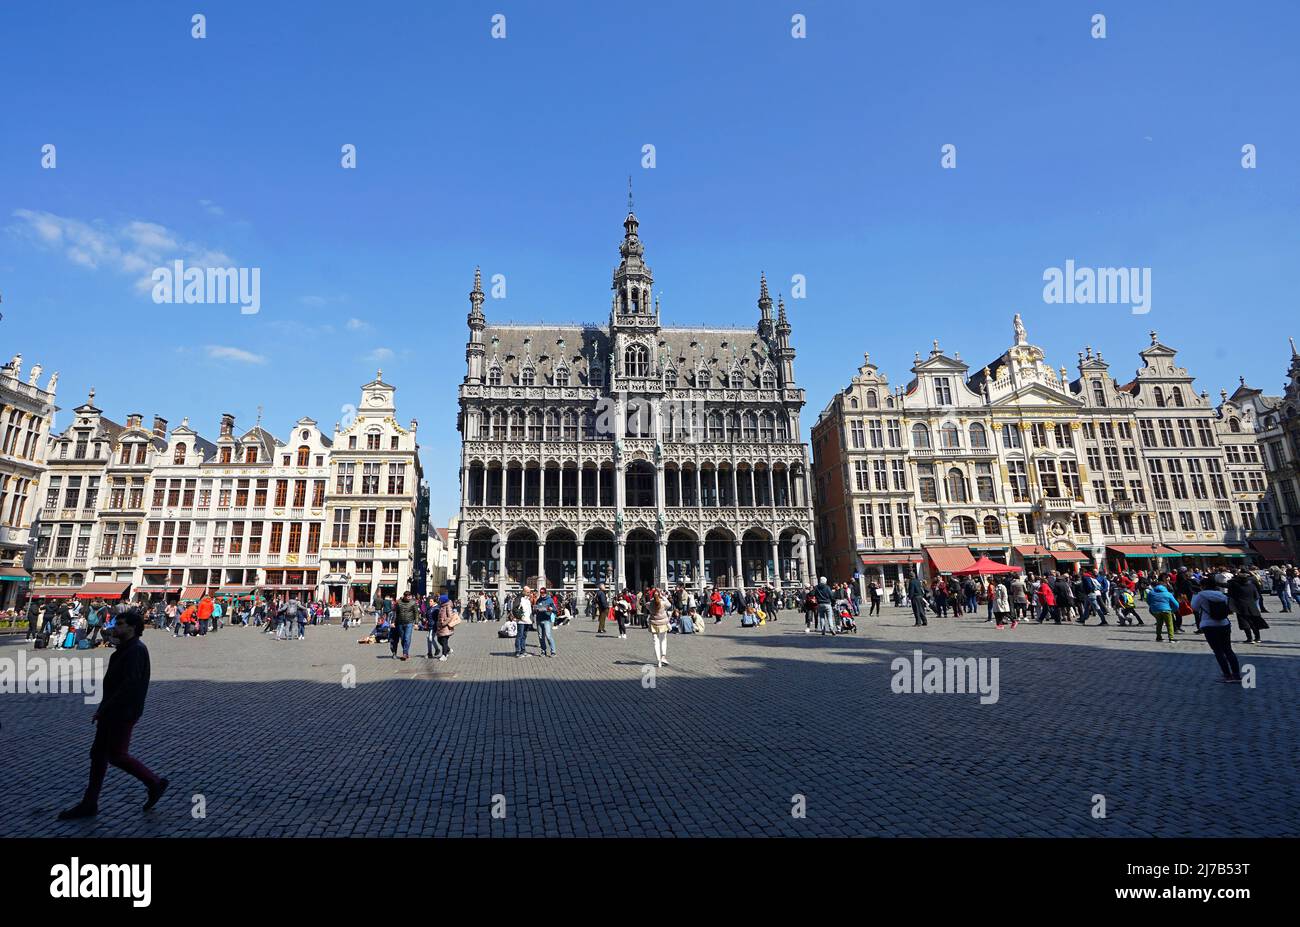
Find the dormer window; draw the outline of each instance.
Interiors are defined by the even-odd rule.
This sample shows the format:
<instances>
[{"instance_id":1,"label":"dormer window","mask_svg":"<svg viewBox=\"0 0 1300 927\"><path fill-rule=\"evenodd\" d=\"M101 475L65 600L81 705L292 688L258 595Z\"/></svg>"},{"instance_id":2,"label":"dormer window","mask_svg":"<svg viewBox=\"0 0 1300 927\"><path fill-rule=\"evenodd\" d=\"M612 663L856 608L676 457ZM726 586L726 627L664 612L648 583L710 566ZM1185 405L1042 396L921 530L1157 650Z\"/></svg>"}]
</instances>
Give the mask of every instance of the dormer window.
<instances>
[{"instance_id":1,"label":"dormer window","mask_svg":"<svg viewBox=\"0 0 1300 927\"><path fill-rule=\"evenodd\" d=\"M555 378L555 385L559 387L565 387L569 386L569 371L567 367L561 367L555 371L554 380Z\"/></svg>"},{"instance_id":2,"label":"dormer window","mask_svg":"<svg viewBox=\"0 0 1300 927\"><path fill-rule=\"evenodd\" d=\"M297 453L297 466L301 468L309 466L310 454L310 448L304 445L299 447Z\"/></svg>"},{"instance_id":3,"label":"dormer window","mask_svg":"<svg viewBox=\"0 0 1300 927\"><path fill-rule=\"evenodd\" d=\"M488 386L501 386L502 380L502 372L499 366L494 365L490 369L488 375Z\"/></svg>"},{"instance_id":4,"label":"dormer window","mask_svg":"<svg viewBox=\"0 0 1300 927\"><path fill-rule=\"evenodd\" d=\"M762 374L762 381L761 385L764 390L774 390L776 387L776 378L774 373L769 369L765 369ZM869 404L871 399L874 394L869 394Z\"/></svg>"},{"instance_id":5,"label":"dormer window","mask_svg":"<svg viewBox=\"0 0 1300 927\"><path fill-rule=\"evenodd\" d=\"M186 461L187 447L184 443L180 443L175 448L173 461L175 465L183 465Z\"/></svg>"},{"instance_id":6,"label":"dormer window","mask_svg":"<svg viewBox=\"0 0 1300 927\"><path fill-rule=\"evenodd\" d=\"M677 384L677 374L676 369L670 366L664 370L664 383L665 387L675 387Z\"/></svg>"},{"instance_id":7,"label":"dormer window","mask_svg":"<svg viewBox=\"0 0 1300 927\"><path fill-rule=\"evenodd\" d=\"M728 388L735 390L742 389L744 385L742 372L738 369L733 369L730 373L728 379Z\"/></svg>"},{"instance_id":8,"label":"dormer window","mask_svg":"<svg viewBox=\"0 0 1300 927\"><path fill-rule=\"evenodd\" d=\"M938 377L934 379L934 385L936 400L937 404L945 406L952 404L952 397L950 381L947 377Z\"/></svg>"},{"instance_id":9,"label":"dormer window","mask_svg":"<svg viewBox=\"0 0 1300 927\"><path fill-rule=\"evenodd\" d=\"M219 462L224 463L232 463L232 448L228 446L220 448L219 457Z\"/></svg>"},{"instance_id":10,"label":"dormer window","mask_svg":"<svg viewBox=\"0 0 1300 927\"><path fill-rule=\"evenodd\" d=\"M707 388L711 386L711 376L707 369L701 368L696 371L695 381L697 387L703 388Z\"/></svg>"},{"instance_id":11,"label":"dormer window","mask_svg":"<svg viewBox=\"0 0 1300 927\"><path fill-rule=\"evenodd\" d=\"M591 368L589 379L590 385L596 387L603 387L604 383L604 372L602 366L596 365Z\"/></svg>"},{"instance_id":12,"label":"dormer window","mask_svg":"<svg viewBox=\"0 0 1300 927\"><path fill-rule=\"evenodd\" d=\"M520 376L520 384L525 387L532 387L535 383L535 373L532 367L527 367L522 370Z\"/></svg>"},{"instance_id":13,"label":"dormer window","mask_svg":"<svg viewBox=\"0 0 1300 927\"><path fill-rule=\"evenodd\" d=\"M254 464L258 462L258 449L256 446L252 446L245 449L245 463Z\"/></svg>"}]
</instances>

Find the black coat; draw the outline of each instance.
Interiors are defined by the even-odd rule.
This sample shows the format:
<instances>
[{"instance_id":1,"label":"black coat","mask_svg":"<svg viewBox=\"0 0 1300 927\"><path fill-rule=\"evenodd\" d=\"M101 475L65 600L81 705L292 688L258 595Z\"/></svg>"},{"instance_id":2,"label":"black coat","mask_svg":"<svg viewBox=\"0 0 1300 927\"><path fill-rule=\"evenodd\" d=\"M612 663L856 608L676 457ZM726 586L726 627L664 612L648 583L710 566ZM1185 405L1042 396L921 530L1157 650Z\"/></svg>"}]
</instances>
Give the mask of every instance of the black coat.
<instances>
[{"instance_id":1,"label":"black coat","mask_svg":"<svg viewBox=\"0 0 1300 927\"><path fill-rule=\"evenodd\" d=\"M1246 576L1236 576L1228 584L1227 593L1232 609L1237 615L1240 628L1244 630L1248 627L1262 630L1270 627L1262 617L1258 606L1259 590L1254 580Z\"/></svg>"}]
</instances>

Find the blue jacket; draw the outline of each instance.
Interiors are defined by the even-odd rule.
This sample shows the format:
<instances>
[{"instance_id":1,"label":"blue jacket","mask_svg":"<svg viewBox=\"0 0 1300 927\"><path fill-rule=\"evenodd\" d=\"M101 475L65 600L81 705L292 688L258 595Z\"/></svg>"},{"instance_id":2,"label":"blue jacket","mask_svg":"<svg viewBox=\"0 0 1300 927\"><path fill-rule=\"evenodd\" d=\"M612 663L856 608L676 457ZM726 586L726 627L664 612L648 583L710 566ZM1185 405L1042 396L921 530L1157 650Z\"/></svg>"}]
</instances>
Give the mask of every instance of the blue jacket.
<instances>
[{"instance_id":1,"label":"blue jacket","mask_svg":"<svg viewBox=\"0 0 1300 927\"><path fill-rule=\"evenodd\" d=\"M1146 600L1151 613L1166 612L1177 613L1178 601L1170 590L1160 583L1151 587L1147 593Z\"/></svg>"}]
</instances>

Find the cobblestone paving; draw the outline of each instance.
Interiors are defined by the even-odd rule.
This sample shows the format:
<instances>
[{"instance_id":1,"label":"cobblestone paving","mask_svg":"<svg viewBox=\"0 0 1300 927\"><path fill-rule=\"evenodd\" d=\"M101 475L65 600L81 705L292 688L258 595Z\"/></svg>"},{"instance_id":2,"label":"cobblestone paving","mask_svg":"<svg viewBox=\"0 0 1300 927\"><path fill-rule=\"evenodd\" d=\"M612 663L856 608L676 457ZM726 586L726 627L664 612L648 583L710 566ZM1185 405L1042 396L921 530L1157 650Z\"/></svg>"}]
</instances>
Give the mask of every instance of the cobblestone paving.
<instances>
[{"instance_id":1,"label":"cobblestone paving","mask_svg":"<svg viewBox=\"0 0 1300 927\"><path fill-rule=\"evenodd\" d=\"M653 649L647 632L600 636L585 618L557 631L559 656L518 660L489 624L461 625L448 662L426 661L424 635L417 633L410 662L393 661L386 645L359 646L357 629L309 628L304 642L274 642L254 629L228 628L200 640L147 631L154 684L131 751L172 782L157 811L140 813L143 789L121 771L110 770L97 820L57 823L54 813L80 796L92 731L81 695L5 694L0 700L0 835L230 836L375 835L986 835L1235 836L1300 834L1300 774L1296 765L1300 680L1300 626L1273 610L1263 647L1235 646L1258 675L1255 689L1220 684L1211 651L1190 629L1176 645L1156 645L1153 628L1030 625L999 633L978 618L932 619L929 628L913 628L910 614L887 607L883 618L861 620L861 633L830 638L807 634L795 613L759 629L741 630L734 618L692 637L669 636L669 665L646 688L642 679ZM890 661L917 648L934 657L999 657L999 700L983 705L976 694L894 694ZM22 636L0 642L0 657L15 658ZM1095 795L1105 796L1106 817L1093 817ZM355 666L356 686L342 685L347 665ZM794 817L795 796L803 796L807 815ZM191 814L201 795L207 816Z\"/></svg>"}]
</instances>

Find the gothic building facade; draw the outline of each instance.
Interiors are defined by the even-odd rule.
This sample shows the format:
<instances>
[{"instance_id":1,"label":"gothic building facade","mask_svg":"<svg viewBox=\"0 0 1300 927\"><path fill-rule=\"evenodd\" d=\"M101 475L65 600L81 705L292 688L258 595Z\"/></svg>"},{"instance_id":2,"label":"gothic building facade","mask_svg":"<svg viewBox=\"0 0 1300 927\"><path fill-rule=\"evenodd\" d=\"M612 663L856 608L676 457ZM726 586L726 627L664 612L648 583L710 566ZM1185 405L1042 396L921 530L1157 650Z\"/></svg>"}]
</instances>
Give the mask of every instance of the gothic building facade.
<instances>
[{"instance_id":1,"label":"gothic building facade","mask_svg":"<svg viewBox=\"0 0 1300 927\"><path fill-rule=\"evenodd\" d=\"M908 386L896 388L868 357L848 387L835 396L812 429L820 534L826 571L839 580L873 575L889 581L916 567L933 576L965 565L979 554L1037 571L1093 564L1156 566L1213 561L1247 562L1278 537L1254 434L1227 405L1214 406L1154 331L1134 379L1119 384L1100 353L1079 352L1076 378L1051 367L1016 315L1013 346L977 372L935 343L927 359L917 354Z\"/></svg>"},{"instance_id":2,"label":"gothic building facade","mask_svg":"<svg viewBox=\"0 0 1300 927\"><path fill-rule=\"evenodd\" d=\"M760 283L757 328L681 328L662 325L635 213L628 209L607 325L500 325L487 322L479 272L470 295L466 376L460 388L461 501L456 560L459 597L535 584L587 594L599 583L636 589L679 584L692 588L804 584L812 572L814 549L807 446L801 441L800 414L806 398L795 382L791 327L782 300L774 312L765 277Z\"/></svg>"}]
</instances>

